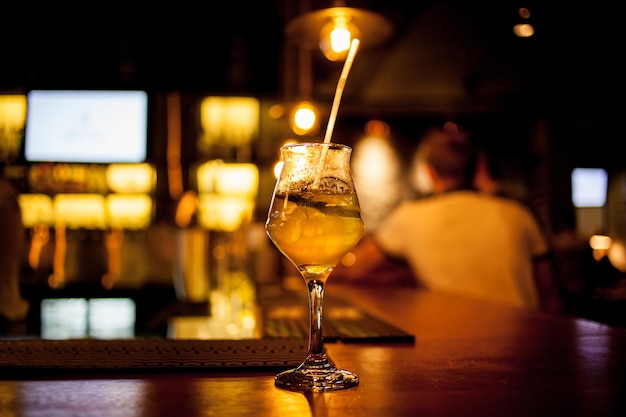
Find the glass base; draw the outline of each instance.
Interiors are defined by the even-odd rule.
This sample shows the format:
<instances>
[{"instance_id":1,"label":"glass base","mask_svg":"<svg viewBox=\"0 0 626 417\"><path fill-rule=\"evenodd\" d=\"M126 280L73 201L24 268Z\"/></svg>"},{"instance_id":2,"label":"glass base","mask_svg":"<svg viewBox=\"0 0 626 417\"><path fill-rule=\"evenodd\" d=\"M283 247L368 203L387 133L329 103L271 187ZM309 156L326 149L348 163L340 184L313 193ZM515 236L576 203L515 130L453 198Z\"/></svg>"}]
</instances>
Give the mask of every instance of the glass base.
<instances>
[{"instance_id":1,"label":"glass base","mask_svg":"<svg viewBox=\"0 0 626 417\"><path fill-rule=\"evenodd\" d=\"M321 369L312 369L301 366L300 367L285 371L275 376L275 385L280 388L295 391L328 391L345 389L354 387L359 384L359 379L357 375L349 371L332 367Z\"/></svg>"}]
</instances>

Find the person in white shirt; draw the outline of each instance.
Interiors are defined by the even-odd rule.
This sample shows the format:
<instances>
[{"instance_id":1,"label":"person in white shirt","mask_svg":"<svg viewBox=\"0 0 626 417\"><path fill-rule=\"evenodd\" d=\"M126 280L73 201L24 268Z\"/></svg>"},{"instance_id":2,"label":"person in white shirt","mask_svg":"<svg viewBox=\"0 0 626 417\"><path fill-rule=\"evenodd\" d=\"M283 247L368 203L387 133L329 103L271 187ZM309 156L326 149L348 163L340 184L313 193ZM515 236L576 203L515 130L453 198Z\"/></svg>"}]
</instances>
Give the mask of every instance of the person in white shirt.
<instances>
[{"instance_id":1,"label":"person in white shirt","mask_svg":"<svg viewBox=\"0 0 626 417\"><path fill-rule=\"evenodd\" d=\"M418 284L429 290L445 292L512 306L556 313L563 313L563 305L560 292L552 270L551 249L541 229L529 208L515 200L479 190L473 186L476 158L476 153L467 133L449 121L441 128L432 129L423 139L421 152L428 184L431 192L428 196L400 203L380 224L372 234L362 240L353 253L357 257L352 267L338 267L332 276L338 281L352 281L356 279L365 279L391 259L400 259L406 262Z\"/></svg>"}]
</instances>

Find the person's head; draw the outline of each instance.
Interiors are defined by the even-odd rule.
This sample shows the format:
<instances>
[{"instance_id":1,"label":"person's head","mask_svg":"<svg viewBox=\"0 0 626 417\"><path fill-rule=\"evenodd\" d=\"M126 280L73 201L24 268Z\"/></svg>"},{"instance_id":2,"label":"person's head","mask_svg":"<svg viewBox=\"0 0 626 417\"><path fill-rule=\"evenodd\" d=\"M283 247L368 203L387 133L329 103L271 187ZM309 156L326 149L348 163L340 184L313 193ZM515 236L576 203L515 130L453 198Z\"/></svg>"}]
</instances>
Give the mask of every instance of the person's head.
<instances>
[{"instance_id":1,"label":"person's head","mask_svg":"<svg viewBox=\"0 0 626 417\"><path fill-rule=\"evenodd\" d=\"M430 174L434 193L456 188L469 187L472 183L476 160L476 154L468 133L452 122L448 122L442 127L431 128L423 138L422 146L423 160Z\"/></svg>"}]
</instances>

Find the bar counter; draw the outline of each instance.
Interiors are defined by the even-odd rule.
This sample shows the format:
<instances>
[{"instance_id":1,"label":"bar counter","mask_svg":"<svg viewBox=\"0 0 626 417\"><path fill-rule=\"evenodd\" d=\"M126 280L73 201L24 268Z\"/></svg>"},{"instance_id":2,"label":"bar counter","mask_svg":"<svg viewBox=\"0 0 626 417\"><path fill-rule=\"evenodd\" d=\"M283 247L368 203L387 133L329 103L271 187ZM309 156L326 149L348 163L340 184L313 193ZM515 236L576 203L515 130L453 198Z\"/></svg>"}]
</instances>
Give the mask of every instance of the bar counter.
<instances>
[{"instance_id":1,"label":"bar counter","mask_svg":"<svg viewBox=\"0 0 626 417\"><path fill-rule=\"evenodd\" d=\"M320 393L299 393L275 388L273 381L274 372L251 370L236 371L64 374L30 377L26 375L0 380L0 415L7 416L228 416L403 416L601 416L626 415L626 330L579 319L550 316L411 288L360 288L335 285L330 280L325 293L342 297L415 336L415 343L329 343L325 347L337 365L358 373L361 385L348 390Z\"/></svg>"}]
</instances>

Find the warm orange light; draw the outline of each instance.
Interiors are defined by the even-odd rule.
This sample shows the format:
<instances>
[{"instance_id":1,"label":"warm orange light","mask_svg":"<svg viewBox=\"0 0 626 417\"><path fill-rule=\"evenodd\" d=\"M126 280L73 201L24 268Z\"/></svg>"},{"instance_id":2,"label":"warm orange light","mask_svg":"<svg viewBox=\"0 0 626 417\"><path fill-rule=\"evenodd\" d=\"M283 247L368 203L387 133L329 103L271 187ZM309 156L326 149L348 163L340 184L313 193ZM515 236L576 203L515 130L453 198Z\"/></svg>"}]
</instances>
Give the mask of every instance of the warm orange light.
<instances>
[{"instance_id":1,"label":"warm orange light","mask_svg":"<svg viewBox=\"0 0 626 417\"><path fill-rule=\"evenodd\" d=\"M513 30L514 34L518 37L526 38L534 35L534 28L531 24L524 20L521 23L514 25ZM519 16L523 19L529 19L531 15L530 10L523 7L518 9Z\"/></svg>"},{"instance_id":2,"label":"warm orange light","mask_svg":"<svg viewBox=\"0 0 626 417\"><path fill-rule=\"evenodd\" d=\"M313 126L316 120L315 113L312 109L308 107L298 108L295 113L294 117L295 125L299 128L306 131L310 130Z\"/></svg>"},{"instance_id":3,"label":"warm orange light","mask_svg":"<svg viewBox=\"0 0 626 417\"><path fill-rule=\"evenodd\" d=\"M626 247L625 242L620 240L616 240L611 246L608 253L608 257L612 265L617 269L622 272L626 272Z\"/></svg>"},{"instance_id":4,"label":"warm orange light","mask_svg":"<svg viewBox=\"0 0 626 417\"><path fill-rule=\"evenodd\" d=\"M146 163L140 164L112 164L106 167L106 179L108 188L112 191L118 193L150 193L154 191L156 176L155 170L151 165Z\"/></svg>"},{"instance_id":5,"label":"warm orange light","mask_svg":"<svg viewBox=\"0 0 626 417\"><path fill-rule=\"evenodd\" d=\"M186 191L181 197L178 202L176 209L175 216L175 223L178 227L185 228L191 224L193 216L197 211L197 194L193 191Z\"/></svg>"},{"instance_id":6,"label":"warm orange light","mask_svg":"<svg viewBox=\"0 0 626 417\"><path fill-rule=\"evenodd\" d=\"M256 196L258 185L258 169L255 164L247 163L225 163L220 160L214 160L201 164L197 169L198 192L203 193L234 194L248 196Z\"/></svg>"},{"instance_id":7,"label":"warm orange light","mask_svg":"<svg viewBox=\"0 0 626 417\"><path fill-rule=\"evenodd\" d=\"M27 101L25 95L0 95L0 126L4 129L8 128L19 129L23 129L25 122Z\"/></svg>"},{"instance_id":8,"label":"warm orange light","mask_svg":"<svg viewBox=\"0 0 626 417\"><path fill-rule=\"evenodd\" d=\"M27 103L25 95L0 95L0 161L10 162L19 152L21 134L24 128L26 115L26 109Z\"/></svg>"},{"instance_id":9,"label":"warm orange light","mask_svg":"<svg viewBox=\"0 0 626 417\"><path fill-rule=\"evenodd\" d=\"M320 32L319 46L326 58L332 61L342 60L346 58L351 42L353 38L360 38L360 32L356 25L352 24L349 17L340 15L334 17L324 26Z\"/></svg>"},{"instance_id":10,"label":"warm orange light","mask_svg":"<svg viewBox=\"0 0 626 417\"><path fill-rule=\"evenodd\" d=\"M298 135L307 135L305 134L314 135L319 131L318 111L316 107L312 102L304 101L297 104L292 110L290 118L290 124L293 131Z\"/></svg>"},{"instance_id":11,"label":"warm orange light","mask_svg":"<svg viewBox=\"0 0 626 417\"><path fill-rule=\"evenodd\" d=\"M285 109L283 105L281 104L276 104L271 106L268 110L268 116L273 119L277 119L281 118L284 114L285 113Z\"/></svg>"},{"instance_id":12,"label":"warm orange light","mask_svg":"<svg viewBox=\"0 0 626 417\"><path fill-rule=\"evenodd\" d=\"M86 229L107 229L105 205L105 196L98 194L57 194L53 201L54 205L55 223L63 225L71 229L85 228Z\"/></svg>"},{"instance_id":13,"label":"warm orange light","mask_svg":"<svg viewBox=\"0 0 626 417\"><path fill-rule=\"evenodd\" d=\"M358 143L358 148L354 151L353 164L354 174L358 181L364 184L369 184L373 189L378 185L382 187L379 191L386 189L388 193L390 184L398 180L401 176L401 165L397 155L391 143L385 138L374 136L367 136L360 139ZM377 196L379 203L382 195Z\"/></svg>"},{"instance_id":14,"label":"warm orange light","mask_svg":"<svg viewBox=\"0 0 626 417\"><path fill-rule=\"evenodd\" d=\"M200 225L208 229L232 232L237 230L244 224L252 219L254 208L254 201L244 196L211 194L200 194L198 201L198 220Z\"/></svg>"},{"instance_id":15,"label":"warm orange light","mask_svg":"<svg viewBox=\"0 0 626 417\"><path fill-rule=\"evenodd\" d=\"M150 226L152 215L152 198L146 194L112 194L107 196L106 202L107 214L107 222L109 227L115 229L144 229Z\"/></svg>"},{"instance_id":16,"label":"warm orange light","mask_svg":"<svg viewBox=\"0 0 626 417\"><path fill-rule=\"evenodd\" d=\"M54 224L54 211L51 197L44 194L31 194L26 193L18 195L18 200L22 215L22 221L25 227L29 228L38 225L47 225L49 226Z\"/></svg>"},{"instance_id":17,"label":"warm orange light","mask_svg":"<svg viewBox=\"0 0 626 417\"><path fill-rule=\"evenodd\" d=\"M55 235L53 262L53 272L48 278L48 285L52 288L59 288L64 284L66 277L65 263L67 252L67 233L65 225L60 223L55 224L55 229L54 237Z\"/></svg>"},{"instance_id":18,"label":"warm orange light","mask_svg":"<svg viewBox=\"0 0 626 417\"><path fill-rule=\"evenodd\" d=\"M224 164L220 169L216 178L215 189L218 194L239 195L247 197L255 197L258 189L258 169L255 164L247 163L240 163L236 164Z\"/></svg>"},{"instance_id":19,"label":"warm orange light","mask_svg":"<svg viewBox=\"0 0 626 417\"><path fill-rule=\"evenodd\" d=\"M525 23L523 24L516 24L513 29L514 34L519 37L523 37L525 38L530 37L534 35L534 27L530 24Z\"/></svg>"},{"instance_id":20,"label":"warm orange light","mask_svg":"<svg viewBox=\"0 0 626 417\"><path fill-rule=\"evenodd\" d=\"M167 123L167 145L166 152L168 185L170 197L175 200L182 196L184 188L181 158L182 138L181 103L181 95L179 91L168 92L166 101Z\"/></svg>"},{"instance_id":21,"label":"warm orange light","mask_svg":"<svg viewBox=\"0 0 626 417\"><path fill-rule=\"evenodd\" d=\"M352 252L348 252L341 260L341 264L346 267L350 267L355 265L356 261L356 255Z\"/></svg>"},{"instance_id":22,"label":"warm orange light","mask_svg":"<svg viewBox=\"0 0 626 417\"><path fill-rule=\"evenodd\" d=\"M589 243L592 249L597 250L607 250L611 247L612 243L612 239L608 236L604 235L594 235L590 237Z\"/></svg>"},{"instance_id":23,"label":"warm orange light","mask_svg":"<svg viewBox=\"0 0 626 417\"><path fill-rule=\"evenodd\" d=\"M345 17L337 17L333 23L333 28L330 33L330 45L332 50L337 53L340 53L348 50L350 45L351 37L351 33L347 26L347 22Z\"/></svg>"},{"instance_id":24,"label":"warm orange light","mask_svg":"<svg viewBox=\"0 0 626 417\"><path fill-rule=\"evenodd\" d=\"M255 164L245 163L225 163L219 159L199 165L197 176L199 194L197 199L198 205L198 220L201 226L214 230L233 231L238 229L244 224L252 219L258 187L258 169Z\"/></svg>"},{"instance_id":25,"label":"warm orange light","mask_svg":"<svg viewBox=\"0 0 626 417\"><path fill-rule=\"evenodd\" d=\"M260 104L259 100L253 97L219 97L211 96L203 99L201 105L201 122L203 133L200 144L201 147L208 147L220 143L238 147L249 144L258 133L260 109Z\"/></svg>"},{"instance_id":26,"label":"warm orange light","mask_svg":"<svg viewBox=\"0 0 626 417\"><path fill-rule=\"evenodd\" d=\"M276 162L275 166L274 164L273 172L276 179L278 179L279 178L282 171L283 165L284 165L284 161L281 160L281 161Z\"/></svg>"},{"instance_id":27,"label":"warm orange light","mask_svg":"<svg viewBox=\"0 0 626 417\"><path fill-rule=\"evenodd\" d=\"M107 264L108 270L101 278L101 285L106 289L112 289L117 281L120 279L122 271L122 248L124 237L124 231L119 227L108 232L105 236L104 243L107 250Z\"/></svg>"},{"instance_id":28,"label":"warm orange light","mask_svg":"<svg viewBox=\"0 0 626 417\"><path fill-rule=\"evenodd\" d=\"M589 241L590 246L592 249L592 255L595 260L599 261L609 254L608 253L612 245L612 240L609 236L603 235L592 235Z\"/></svg>"},{"instance_id":29,"label":"warm orange light","mask_svg":"<svg viewBox=\"0 0 626 417\"><path fill-rule=\"evenodd\" d=\"M39 268L41 255L43 249L45 245L47 245L50 239L49 227L44 225L37 225L32 228L31 242L30 247L28 254L28 263L34 271Z\"/></svg>"}]
</instances>

